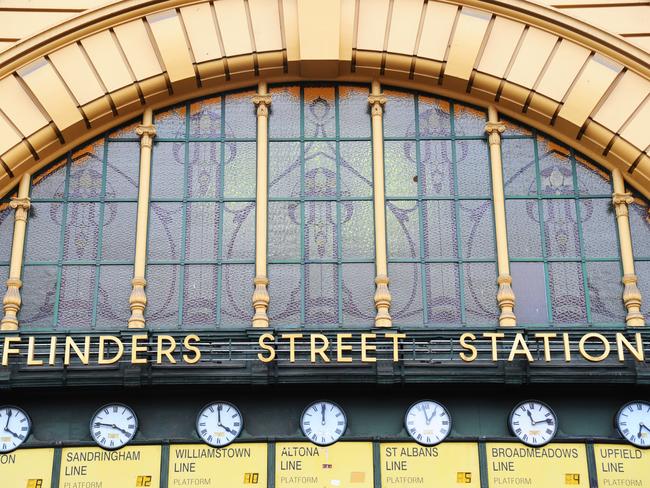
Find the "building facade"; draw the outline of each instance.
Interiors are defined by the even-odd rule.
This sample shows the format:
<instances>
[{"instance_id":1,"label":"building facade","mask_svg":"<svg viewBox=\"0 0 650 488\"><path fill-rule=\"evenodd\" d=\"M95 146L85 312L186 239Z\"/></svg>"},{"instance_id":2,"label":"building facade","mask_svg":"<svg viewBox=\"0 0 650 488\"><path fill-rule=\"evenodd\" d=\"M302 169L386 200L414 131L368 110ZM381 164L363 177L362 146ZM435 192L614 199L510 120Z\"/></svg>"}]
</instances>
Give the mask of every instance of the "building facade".
<instances>
[{"instance_id":1,"label":"building facade","mask_svg":"<svg viewBox=\"0 0 650 488\"><path fill-rule=\"evenodd\" d=\"M0 477L3 487L67 488L223 486L462 487L650 486L650 391L647 370L650 336L645 330L650 300L650 63L648 2L532 2L385 0L193 0L93 2L62 0L54 7L37 1L0 4L5 32L0 61L0 279L3 303L0 325Z\"/></svg>"}]
</instances>

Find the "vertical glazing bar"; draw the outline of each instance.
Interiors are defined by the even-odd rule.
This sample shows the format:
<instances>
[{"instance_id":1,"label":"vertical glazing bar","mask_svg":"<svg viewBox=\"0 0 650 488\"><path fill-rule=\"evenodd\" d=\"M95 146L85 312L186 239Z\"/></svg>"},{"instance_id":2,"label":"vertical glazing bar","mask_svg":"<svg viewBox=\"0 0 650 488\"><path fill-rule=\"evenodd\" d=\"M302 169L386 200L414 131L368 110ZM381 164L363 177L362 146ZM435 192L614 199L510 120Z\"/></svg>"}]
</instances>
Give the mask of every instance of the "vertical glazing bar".
<instances>
[{"instance_id":1,"label":"vertical glazing bar","mask_svg":"<svg viewBox=\"0 0 650 488\"><path fill-rule=\"evenodd\" d=\"M31 205L29 196L30 186L30 174L25 174L20 181L17 197L12 198L10 205L15 211L15 218L9 275L7 282L7 289L3 301L3 307L4 315L0 323L0 330L7 331L18 330L18 322L17 315L20 309L22 302L20 292L22 285L21 277L23 260L27 219L29 210Z\"/></svg>"},{"instance_id":2,"label":"vertical glazing bar","mask_svg":"<svg viewBox=\"0 0 650 488\"><path fill-rule=\"evenodd\" d=\"M624 284L623 299L627 311L626 320L626 325L630 327L645 326L644 316L640 311L642 299L640 291L637 285L638 278L635 273L630 229L629 218L628 205L634 202L634 197L629 193L625 193L625 186L622 174L618 169L613 169L612 174L614 191L612 199L616 214L619 236L620 247L623 272L622 283Z\"/></svg>"},{"instance_id":3,"label":"vertical glazing bar","mask_svg":"<svg viewBox=\"0 0 650 488\"><path fill-rule=\"evenodd\" d=\"M370 94L368 101L371 107L372 128L373 167L374 222L375 226L376 270L376 291L374 297L375 306L377 311L375 322L375 327L391 327L392 321L390 314L391 296L389 288L389 281L387 267L387 253L386 230L385 203L384 165L383 140L383 106L387 100L381 92L381 87L379 81L373 80Z\"/></svg>"},{"instance_id":4,"label":"vertical glazing bar","mask_svg":"<svg viewBox=\"0 0 650 488\"><path fill-rule=\"evenodd\" d=\"M252 321L253 327L269 327L268 308L270 300L268 289L269 280L267 273L267 225L268 203L268 127L269 107L271 103L271 96L268 91L266 82L260 82L258 86L258 92L252 99L257 108L257 169L256 192L256 232L255 275L253 282L255 287L252 298L252 303L255 312Z\"/></svg>"},{"instance_id":5,"label":"vertical glazing bar","mask_svg":"<svg viewBox=\"0 0 650 488\"><path fill-rule=\"evenodd\" d=\"M151 109L146 109L143 115L143 123L136 128L136 132L140 137L140 163L137 220L136 225L136 243L134 267L134 277L132 281L132 292L129 299L131 314L128 323L129 328L144 328L145 324L144 311L147 303L147 299L145 291L146 283L145 275L146 267L147 239L148 217L150 201L151 159L153 140L156 134L156 130L153 124L153 115Z\"/></svg>"},{"instance_id":6,"label":"vertical glazing bar","mask_svg":"<svg viewBox=\"0 0 650 488\"><path fill-rule=\"evenodd\" d=\"M488 121L485 128L488 137L490 153L494 215L497 250L498 283L497 300L500 309L499 326L516 326L516 318L513 310L515 303L515 296L511 287L512 279L510 274L506 222L504 189L501 150L501 135L505 130L505 125L499 121L498 114L495 107L490 106L488 110Z\"/></svg>"}]
</instances>

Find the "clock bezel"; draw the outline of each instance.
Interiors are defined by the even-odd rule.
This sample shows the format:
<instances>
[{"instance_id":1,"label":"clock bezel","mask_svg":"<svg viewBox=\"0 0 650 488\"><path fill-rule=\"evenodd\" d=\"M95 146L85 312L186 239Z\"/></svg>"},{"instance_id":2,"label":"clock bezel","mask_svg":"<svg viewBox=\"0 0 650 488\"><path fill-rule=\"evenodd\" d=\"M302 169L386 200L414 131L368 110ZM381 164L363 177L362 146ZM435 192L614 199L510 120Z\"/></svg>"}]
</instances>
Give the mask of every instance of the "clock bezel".
<instances>
[{"instance_id":1,"label":"clock bezel","mask_svg":"<svg viewBox=\"0 0 650 488\"><path fill-rule=\"evenodd\" d=\"M240 409L235 405L228 401L217 400L209 402L199 409L196 416L195 425L196 432L199 439L207 445L213 448L222 448L227 446L231 444L240 437L244 429L244 418L242 413ZM210 443L205 439L201 436L199 428L199 420L201 415L207 408L217 404L221 404L228 405L236 410L239 415L241 422L239 430L237 434L234 439L227 443L218 445L214 445Z\"/></svg>"},{"instance_id":2,"label":"clock bezel","mask_svg":"<svg viewBox=\"0 0 650 488\"><path fill-rule=\"evenodd\" d=\"M299 422L301 431L303 435L307 440L315 445L322 447L330 446L340 441L347 432L348 424L348 420L347 415L343 408L336 402L324 399L321 399L310 403L304 408L300 416ZM344 418L344 428L342 432L338 438L332 442L326 443L322 443L314 442L306 433L304 429L303 422L305 414L310 408L319 403L328 403L337 407L342 414Z\"/></svg>"},{"instance_id":3,"label":"clock bezel","mask_svg":"<svg viewBox=\"0 0 650 488\"><path fill-rule=\"evenodd\" d=\"M446 440L450 436L453 426L453 420L451 416L450 411L441 403L435 400L429 399L422 399L414 402L407 408L404 417L404 428L409 436L412 440L420 445L427 447L432 447L440 444ZM418 404L423 402L430 402L435 404L441 407L446 413L449 420L449 430L441 440L431 444L421 442L412 436L408 428L407 420L409 413L413 407Z\"/></svg>"},{"instance_id":4,"label":"clock bezel","mask_svg":"<svg viewBox=\"0 0 650 488\"><path fill-rule=\"evenodd\" d=\"M540 400L533 399L529 399L517 403L512 409L508 418L508 427L511 434L521 443L529 447L538 448L546 446L556 438L559 430L559 418L553 409L547 403ZM555 422L555 427L554 432L549 440L541 444L534 444L523 440L516 434L512 424L514 414L518 408L527 403L534 403L539 404L547 408L551 413Z\"/></svg>"},{"instance_id":5,"label":"clock bezel","mask_svg":"<svg viewBox=\"0 0 650 488\"><path fill-rule=\"evenodd\" d=\"M11 408L12 409L20 411L26 417L28 424L28 429L27 433L22 441L16 446L11 449L4 451L0 448L0 454L7 454L12 452L18 449L25 444L31 435L33 426L31 418L27 412L22 408L14 405L8 404L0 405L0 410Z\"/></svg>"},{"instance_id":6,"label":"clock bezel","mask_svg":"<svg viewBox=\"0 0 650 488\"><path fill-rule=\"evenodd\" d=\"M95 444L102 449L109 451L115 451L127 446L133 441L138 433L140 424L139 419L134 409L127 405L123 403L118 402L114 402L103 405L96 410L91 417L89 425L90 436ZM123 407L128 409L133 415L135 420L135 429L132 437L124 444L120 446L114 447L105 447L101 445L95 437L93 429L93 424L98 413L109 407L113 407L114 406Z\"/></svg>"},{"instance_id":7,"label":"clock bezel","mask_svg":"<svg viewBox=\"0 0 650 488\"><path fill-rule=\"evenodd\" d=\"M650 443L647 445L638 445L632 441L627 438L622 432L620 428L619 422L619 418L624 409L630 405L638 403L646 404L650 408L650 401L642 400L633 400L627 402L619 408L614 418L614 424L616 429L618 433L626 442L635 447L641 449L650 449Z\"/></svg>"}]
</instances>

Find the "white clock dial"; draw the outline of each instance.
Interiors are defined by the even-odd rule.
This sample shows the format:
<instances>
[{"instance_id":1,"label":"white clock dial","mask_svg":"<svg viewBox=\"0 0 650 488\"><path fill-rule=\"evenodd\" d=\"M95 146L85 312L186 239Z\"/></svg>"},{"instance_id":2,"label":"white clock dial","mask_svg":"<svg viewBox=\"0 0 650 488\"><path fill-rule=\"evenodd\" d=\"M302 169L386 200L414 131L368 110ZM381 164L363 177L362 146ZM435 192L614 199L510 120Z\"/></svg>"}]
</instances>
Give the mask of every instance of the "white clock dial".
<instances>
[{"instance_id":1,"label":"white clock dial","mask_svg":"<svg viewBox=\"0 0 650 488\"><path fill-rule=\"evenodd\" d=\"M241 412L233 405L227 402L215 402L208 405L201 410L197 417L196 424L197 432L204 442L213 447L223 447L233 442L240 434L243 428L243 418Z\"/></svg>"},{"instance_id":2,"label":"white clock dial","mask_svg":"<svg viewBox=\"0 0 650 488\"><path fill-rule=\"evenodd\" d=\"M2 406L0 409L0 452L4 453L12 451L20 446L24 443L31 432L31 421L28 415L22 409L11 406Z\"/></svg>"},{"instance_id":3,"label":"white clock dial","mask_svg":"<svg viewBox=\"0 0 650 488\"><path fill-rule=\"evenodd\" d=\"M91 436L100 447L110 450L118 449L129 443L134 437L138 428L138 420L133 410L127 406L122 404L109 404L100 408L93 416L90 425Z\"/></svg>"},{"instance_id":4,"label":"white clock dial","mask_svg":"<svg viewBox=\"0 0 650 488\"><path fill-rule=\"evenodd\" d=\"M413 404L407 411L405 417L405 427L410 436L417 442L424 445L435 445L443 441L451 433L451 419L447 410L440 403L429 400L423 400Z\"/></svg>"},{"instance_id":5,"label":"white clock dial","mask_svg":"<svg viewBox=\"0 0 650 488\"><path fill-rule=\"evenodd\" d=\"M520 441L529 446L536 447L542 446L550 442L556 436L558 425L557 417L549 406L542 402L534 400L528 400L519 404L512 410L509 420L509 426L512 432Z\"/></svg>"},{"instance_id":6,"label":"white clock dial","mask_svg":"<svg viewBox=\"0 0 650 488\"><path fill-rule=\"evenodd\" d=\"M303 434L315 444L323 446L331 445L339 440L345 432L347 427L347 421L346 416L342 409L335 403L328 401L319 401L311 404L304 410L301 419L301 427Z\"/></svg>"},{"instance_id":7,"label":"white clock dial","mask_svg":"<svg viewBox=\"0 0 650 488\"><path fill-rule=\"evenodd\" d=\"M650 447L650 403L642 401L634 401L626 404L619 410L615 419L617 429L622 436L630 443L638 447L646 448Z\"/></svg>"}]
</instances>

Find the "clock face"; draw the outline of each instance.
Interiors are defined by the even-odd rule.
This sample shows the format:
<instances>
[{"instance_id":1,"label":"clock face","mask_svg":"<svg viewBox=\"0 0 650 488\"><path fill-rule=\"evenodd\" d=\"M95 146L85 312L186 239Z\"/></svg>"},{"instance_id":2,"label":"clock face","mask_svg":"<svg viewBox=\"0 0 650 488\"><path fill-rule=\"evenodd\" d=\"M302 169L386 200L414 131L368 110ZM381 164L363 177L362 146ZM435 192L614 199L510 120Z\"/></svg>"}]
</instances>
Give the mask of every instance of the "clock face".
<instances>
[{"instance_id":1,"label":"clock face","mask_svg":"<svg viewBox=\"0 0 650 488\"><path fill-rule=\"evenodd\" d=\"M304 410L301 419L301 427L303 434L315 444L325 446L333 444L339 440L345 432L347 427L347 421L346 416L342 409L335 403L327 401L319 401L311 404Z\"/></svg>"},{"instance_id":2,"label":"clock face","mask_svg":"<svg viewBox=\"0 0 650 488\"><path fill-rule=\"evenodd\" d=\"M430 446L440 443L448 436L451 431L451 419L447 410L439 403L429 400L422 400L413 404L407 411L405 417L405 427L410 436L417 442L421 444Z\"/></svg>"},{"instance_id":3,"label":"clock face","mask_svg":"<svg viewBox=\"0 0 650 488\"><path fill-rule=\"evenodd\" d=\"M12 451L20 446L24 443L31 432L31 421L28 415L22 409L11 406L2 406L0 409L0 452L4 453Z\"/></svg>"},{"instance_id":4,"label":"clock face","mask_svg":"<svg viewBox=\"0 0 650 488\"><path fill-rule=\"evenodd\" d=\"M650 403L642 401L634 401L626 404L620 409L615 418L616 427L621 435L632 444L638 447L646 448L650 447Z\"/></svg>"},{"instance_id":5,"label":"clock face","mask_svg":"<svg viewBox=\"0 0 650 488\"><path fill-rule=\"evenodd\" d=\"M197 417L196 424L197 432L204 442L213 447L222 447L231 443L239 436L243 429L243 418L241 412L233 405L227 402L215 402L208 405L201 410Z\"/></svg>"},{"instance_id":6,"label":"clock face","mask_svg":"<svg viewBox=\"0 0 650 488\"><path fill-rule=\"evenodd\" d=\"M138 420L133 410L127 406L122 404L109 404L100 408L93 416L90 425L91 436L100 447L110 450L118 449L124 446L130 442L136 434L138 427Z\"/></svg>"},{"instance_id":7,"label":"clock face","mask_svg":"<svg viewBox=\"0 0 650 488\"><path fill-rule=\"evenodd\" d=\"M511 431L520 441L529 446L536 447L542 446L550 442L555 436L557 432L558 422L555 414L548 405L542 402L534 400L528 400L519 404L512 410L509 420L509 426Z\"/></svg>"}]
</instances>

